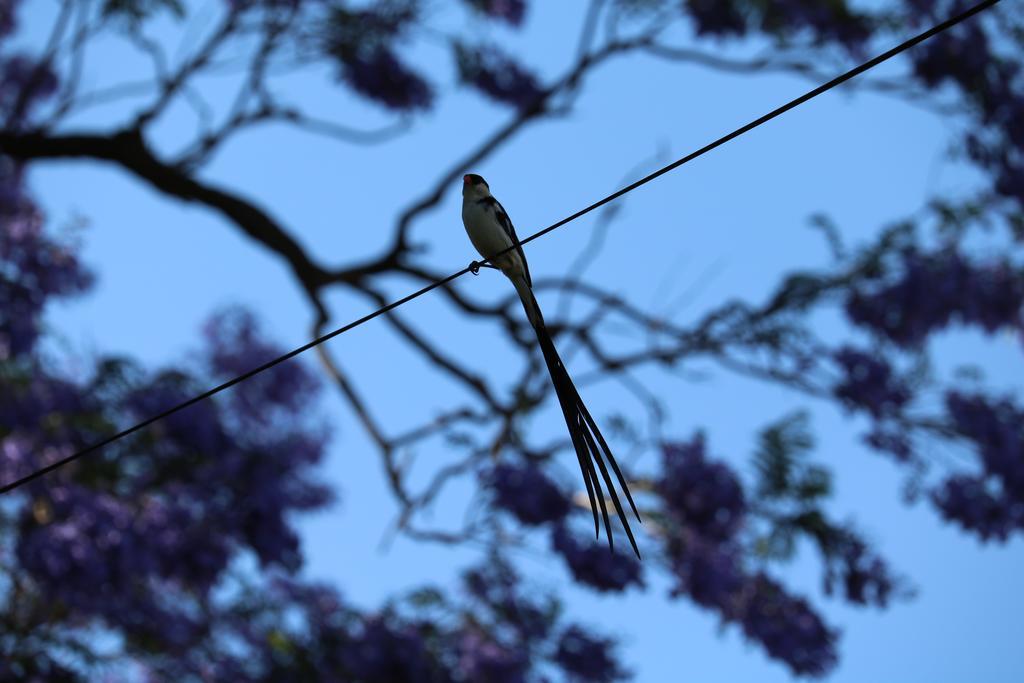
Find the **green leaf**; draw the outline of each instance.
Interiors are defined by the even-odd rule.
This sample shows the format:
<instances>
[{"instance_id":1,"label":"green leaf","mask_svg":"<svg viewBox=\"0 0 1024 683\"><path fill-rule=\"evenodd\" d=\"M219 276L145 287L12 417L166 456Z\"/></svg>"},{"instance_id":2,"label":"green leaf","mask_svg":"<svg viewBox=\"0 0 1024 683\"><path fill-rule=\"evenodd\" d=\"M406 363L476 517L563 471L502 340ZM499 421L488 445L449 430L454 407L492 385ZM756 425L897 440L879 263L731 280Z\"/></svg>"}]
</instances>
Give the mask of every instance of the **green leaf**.
<instances>
[{"instance_id":1,"label":"green leaf","mask_svg":"<svg viewBox=\"0 0 1024 683\"><path fill-rule=\"evenodd\" d=\"M420 608L443 606L445 602L444 596L441 591L433 587L424 587L413 591L406 597L409 604L415 607Z\"/></svg>"},{"instance_id":2,"label":"green leaf","mask_svg":"<svg viewBox=\"0 0 1024 683\"><path fill-rule=\"evenodd\" d=\"M286 633L280 630L274 630L267 634L268 643L273 651L287 654L293 650L293 643Z\"/></svg>"},{"instance_id":3,"label":"green leaf","mask_svg":"<svg viewBox=\"0 0 1024 683\"><path fill-rule=\"evenodd\" d=\"M795 494L797 499L803 502L810 502L829 495L832 489L832 481L831 472L822 466L813 465L806 468L803 472L795 486Z\"/></svg>"},{"instance_id":4,"label":"green leaf","mask_svg":"<svg viewBox=\"0 0 1024 683\"><path fill-rule=\"evenodd\" d=\"M758 493L765 498L784 498L793 495L798 484L797 479L800 475L797 471L801 458L814 447L814 440L809 430L807 413L801 411L789 415L767 427L760 433L759 446L754 455L754 465L759 474Z\"/></svg>"},{"instance_id":5,"label":"green leaf","mask_svg":"<svg viewBox=\"0 0 1024 683\"><path fill-rule=\"evenodd\" d=\"M795 540L795 529L786 522L780 522L774 526L767 535L757 538L754 543L754 553L760 557L771 560L786 560L791 559L795 552L796 547Z\"/></svg>"},{"instance_id":6,"label":"green leaf","mask_svg":"<svg viewBox=\"0 0 1024 683\"><path fill-rule=\"evenodd\" d=\"M821 510L817 509L811 509L796 516L793 520L794 527L817 541L823 548L828 539L832 538L835 532L834 528L825 517Z\"/></svg>"}]
</instances>

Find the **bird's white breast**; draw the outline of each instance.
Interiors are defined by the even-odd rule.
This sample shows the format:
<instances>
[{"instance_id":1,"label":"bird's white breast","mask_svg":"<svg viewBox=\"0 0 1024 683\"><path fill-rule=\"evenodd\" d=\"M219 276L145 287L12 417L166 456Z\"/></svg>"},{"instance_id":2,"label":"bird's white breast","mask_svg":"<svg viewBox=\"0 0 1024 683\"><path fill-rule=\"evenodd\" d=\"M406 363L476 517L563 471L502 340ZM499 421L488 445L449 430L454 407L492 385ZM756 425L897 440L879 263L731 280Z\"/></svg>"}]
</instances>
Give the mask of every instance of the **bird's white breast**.
<instances>
[{"instance_id":1,"label":"bird's white breast","mask_svg":"<svg viewBox=\"0 0 1024 683\"><path fill-rule=\"evenodd\" d=\"M477 201L466 201L463 205L462 214L464 225L470 240L481 256L488 259L511 246L511 241L495 217L493 206Z\"/></svg>"}]
</instances>

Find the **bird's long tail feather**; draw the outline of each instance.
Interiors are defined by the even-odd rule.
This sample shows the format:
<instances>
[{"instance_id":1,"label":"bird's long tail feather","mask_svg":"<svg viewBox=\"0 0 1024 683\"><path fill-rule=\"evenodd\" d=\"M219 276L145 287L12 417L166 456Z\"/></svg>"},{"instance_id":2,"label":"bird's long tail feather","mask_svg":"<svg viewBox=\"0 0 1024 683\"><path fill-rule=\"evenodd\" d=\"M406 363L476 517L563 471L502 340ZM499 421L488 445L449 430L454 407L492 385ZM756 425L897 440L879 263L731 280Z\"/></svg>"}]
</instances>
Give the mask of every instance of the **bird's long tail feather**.
<instances>
[{"instance_id":1,"label":"bird's long tail feather","mask_svg":"<svg viewBox=\"0 0 1024 683\"><path fill-rule=\"evenodd\" d=\"M544 323L539 306L528 284L523 279L513 278L513 282L521 298L529 320L534 328L579 462L594 518L596 536L600 534L599 509L605 525L609 546L613 548L614 544L607 508L601 485L602 478L627 536L636 555L641 557L636 542L605 461L609 464L638 521L642 521L624 478L606 441L593 418L587 409L557 351Z\"/></svg>"}]
</instances>

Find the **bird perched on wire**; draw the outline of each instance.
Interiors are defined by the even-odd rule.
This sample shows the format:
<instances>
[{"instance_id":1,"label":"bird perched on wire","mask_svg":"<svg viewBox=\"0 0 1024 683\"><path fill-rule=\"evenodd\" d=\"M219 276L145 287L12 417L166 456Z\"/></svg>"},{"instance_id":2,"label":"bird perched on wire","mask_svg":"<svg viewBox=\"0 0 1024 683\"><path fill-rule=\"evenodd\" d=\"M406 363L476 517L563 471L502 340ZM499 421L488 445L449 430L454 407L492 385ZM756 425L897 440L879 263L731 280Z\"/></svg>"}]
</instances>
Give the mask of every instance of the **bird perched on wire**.
<instances>
[{"instance_id":1,"label":"bird perched on wire","mask_svg":"<svg viewBox=\"0 0 1024 683\"><path fill-rule=\"evenodd\" d=\"M480 175L468 174L463 177L463 199L462 216L465 228L475 248L491 267L501 270L511 281L520 297L529 321L534 329L577 455L594 517L596 535L600 532L598 508L603 518L609 544L614 549L613 537L601 484L603 480L635 554L641 556L607 466L613 470L634 514L640 517L625 480L604 437L587 409L559 355L548 332L538 303L532 292L532 283L525 255L508 214L491 193L487 183ZM475 274L481 265L475 262L472 268Z\"/></svg>"}]
</instances>

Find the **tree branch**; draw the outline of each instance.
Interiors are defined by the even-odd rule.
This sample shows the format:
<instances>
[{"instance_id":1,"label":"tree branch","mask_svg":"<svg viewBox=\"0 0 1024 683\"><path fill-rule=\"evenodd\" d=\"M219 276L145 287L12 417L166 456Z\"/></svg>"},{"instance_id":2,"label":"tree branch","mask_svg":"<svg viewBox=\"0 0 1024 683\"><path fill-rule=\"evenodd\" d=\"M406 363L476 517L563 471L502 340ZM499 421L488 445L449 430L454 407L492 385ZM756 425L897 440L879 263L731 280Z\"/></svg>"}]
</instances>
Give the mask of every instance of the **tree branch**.
<instances>
[{"instance_id":1,"label":"tree branch","mask_svg":"<svg viewBox=\"0 0 1024 683\"><path fill-rule=\"evenodd\" d=\"M19 160L66 159L85 158L106 161L116 164L165 194L189 202L201 203L216 211L236 225L251 238L285 258L319 313L323 313L322 306L314 295L327 279L327 272L308 257L302 249L267 212L250 201L202 182L176 167L163 162L152 153L138 129L106 135L65 135L51 136L36 132L22 134L9 131L0 132L0 152Z\"/></svg>"}]
</instances>

